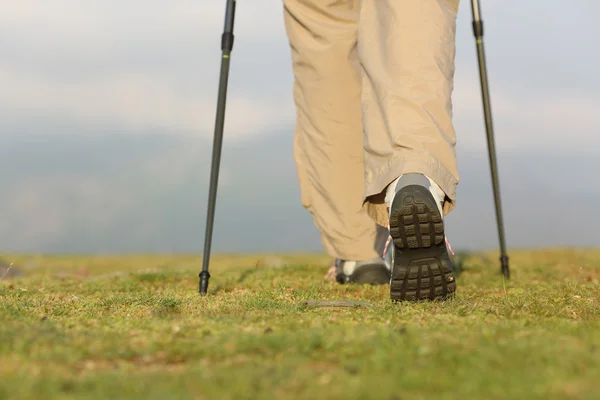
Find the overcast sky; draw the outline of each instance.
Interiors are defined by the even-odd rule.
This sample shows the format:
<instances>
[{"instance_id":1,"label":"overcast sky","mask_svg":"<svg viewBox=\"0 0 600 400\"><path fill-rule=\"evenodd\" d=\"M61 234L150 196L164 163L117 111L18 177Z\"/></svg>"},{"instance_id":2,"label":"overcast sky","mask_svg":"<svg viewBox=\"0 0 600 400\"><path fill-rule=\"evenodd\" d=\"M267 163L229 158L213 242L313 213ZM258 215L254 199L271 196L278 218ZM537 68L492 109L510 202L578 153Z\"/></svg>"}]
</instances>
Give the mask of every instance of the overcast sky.
<instances>
[{"instance_id":1,"label":"overcast sky","mask_svg":"<svg viewBox=\"0 0 600 400\"><path fill-rule=\"evenodd\" d=\"M3 193L1 204L0 251L201 251L211 144L214 121L225 1L181 0L173 2L150 0L0 0L0 144ZM599 221L596 205L600 198L597 174L600 169L600 92L598 44L600 3L590 0L561 1L555 0L481 0L486 50L509 241L512 246L597 245L600 240L592 221ZM294 122L290 53L283 26L281 1L259 0L238 3L228 102L219 215L215 235L215 248L220 251L283 250L318 250L318 240L309 217L300 208L290 145ZM469 2L463 1L459 10L454 108L462 179L456 213L449 220L449 230L461 247L488 248L496 245L479 82ZM297 229L282 227L281 215L285 215ZM246 191L243 199L237 195L241 186ZM478 222L467 219L472 214L479 215Z\"/></svg>"}]
</instances>

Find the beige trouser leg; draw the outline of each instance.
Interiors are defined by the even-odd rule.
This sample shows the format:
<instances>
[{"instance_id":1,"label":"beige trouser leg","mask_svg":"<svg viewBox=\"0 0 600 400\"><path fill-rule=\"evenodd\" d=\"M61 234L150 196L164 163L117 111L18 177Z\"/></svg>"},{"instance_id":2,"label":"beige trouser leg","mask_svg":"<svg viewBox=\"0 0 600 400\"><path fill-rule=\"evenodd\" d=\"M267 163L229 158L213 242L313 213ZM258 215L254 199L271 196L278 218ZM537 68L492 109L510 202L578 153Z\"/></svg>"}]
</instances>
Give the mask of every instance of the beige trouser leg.
<instances>
[{"instance_id":1,"label":"beige trouser leg","mask_svg":"<svg viewBox=\"0 0 600 400\"><path fill-rule=\"evenodd\" d=\"M375 250L376 232L381 231L366 214L382 226L387 226L387 212L381 194L389 183L402 173L420 171L436 181L449 196L448 211L453 203L458 177L454 152L455 137L451 122L450 96L452 87L454 48L454 34L457 0L284 0L286 28L292 51L293 70L295 78L294 95L297 111L294 151L304 206L310 211L321 234L325 250L333 257L352 260L365 260L381 254Z\"/></svg>"},{"instance_id":2,"label":"beige trouser leg","mask_svg":"<svg viewBox=\"0 0 600 400\"><path fill-rule=\"evenodd\" d=\"M364 152L365 168L365 209L378 224L387 225L388 216L382 192L393 180L402 174L413 172L424 174L436 182L447 196L443 209L446 214L453 208L459 178L455 151L456 137L452 122L452 110L451 95L453 89L456 21L459 0L363 0L359 25L358 52L362 67L362 106L365 137Z\"/></svg>"},{"instance_id":3,"label":"beige trouser leg","mask_svg":"<svg viewBox=\"0 0 600 400\"><path fill-rule=\"evenodd\" d=\"M375 248L377 226L362 209L364 186L363 137L360 98L360 70L356 49L360 5L358 1L284 0L285 23L292 50L293 69L295 77L294 96L297 108L297 121L294 152L299 178L303 204L311 213L315 224L321 233L322 243L329 256L349 260L367 260L381 255Z\"/></svg>"}]
</instances>

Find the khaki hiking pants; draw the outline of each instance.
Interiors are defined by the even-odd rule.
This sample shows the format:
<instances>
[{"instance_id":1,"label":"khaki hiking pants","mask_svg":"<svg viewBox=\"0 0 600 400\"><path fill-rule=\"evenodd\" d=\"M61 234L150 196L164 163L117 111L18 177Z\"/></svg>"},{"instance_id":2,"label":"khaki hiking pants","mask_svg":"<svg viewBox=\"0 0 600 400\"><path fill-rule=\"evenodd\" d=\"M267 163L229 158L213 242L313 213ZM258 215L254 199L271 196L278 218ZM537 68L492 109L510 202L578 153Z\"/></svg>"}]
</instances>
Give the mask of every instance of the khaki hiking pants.
<instances>
[{"instance_id":1,"label":"khaki hiking pants","mask_svg":"<svg viewBox=\"0 0 600 400\"><path fill-rule=\"evenodd\" d=\"M303 206L311 213L326 251L332 257L348 260L365 260L380 256L381 247L375 245L377 233L384 229L387 236L388 213L384 201L386 187L402 174L413 172L425 174L437 183L447 195L443 210L446 215L454 206L456 189L459 180L455 150L456 137L452 121L451 93L453 88L456 20L459 0L283 0L285 25L292 52L292 67L295 78L294 93L297 115L294 143L294 154L300 185Z\"/></svg>"}]
</instances>

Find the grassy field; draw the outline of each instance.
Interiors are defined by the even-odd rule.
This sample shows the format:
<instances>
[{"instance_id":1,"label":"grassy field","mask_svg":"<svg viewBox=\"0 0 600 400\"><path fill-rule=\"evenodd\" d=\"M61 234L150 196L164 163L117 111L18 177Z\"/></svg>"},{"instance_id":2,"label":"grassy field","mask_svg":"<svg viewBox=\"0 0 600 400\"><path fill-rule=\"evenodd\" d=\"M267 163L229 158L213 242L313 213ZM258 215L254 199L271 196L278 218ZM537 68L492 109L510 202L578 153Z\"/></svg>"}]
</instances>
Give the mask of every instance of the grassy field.
<instances>
[{"instance_id":1,"label":"grassy field","mask_svg":"<svg viewBox=\"0 0 600 400\"><path fill-rule=\"evenodd\" d=\"M599 399L600 393L600 250L560 250L511 253L512 281L503 282L494 253L465 256L456 299L442 303L391 304L387 287L338 286L321 282L330 260L320 256L216 256L212 264L211 295L201 299L197 294L197 275L202 259L190 256L80 257L4 256L16 265L0 283L0 399L260 399L453 399ZM315 307L306 300L357 300L369 302L363 307Z\"/></svg>"}]
</instances>

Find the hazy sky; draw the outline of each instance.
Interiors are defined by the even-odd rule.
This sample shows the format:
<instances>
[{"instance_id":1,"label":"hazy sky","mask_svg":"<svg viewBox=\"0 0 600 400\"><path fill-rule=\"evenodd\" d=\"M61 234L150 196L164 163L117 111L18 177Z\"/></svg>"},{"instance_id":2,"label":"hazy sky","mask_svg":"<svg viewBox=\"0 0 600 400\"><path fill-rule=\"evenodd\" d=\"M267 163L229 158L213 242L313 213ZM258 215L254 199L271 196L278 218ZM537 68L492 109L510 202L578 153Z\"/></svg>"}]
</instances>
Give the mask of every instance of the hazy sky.
<instances>
[{"instance_id":1,"label":"hazy sky","mask_svg":"<svg viewBox=\"0 0 600 400\"><path fill-rule=\"evenodd\" d=\"M201 251L211 142L213 131L225 1L200 0L157 1L71 0L0 0L0 148L4 196L0 200L0 241L5 251ZM600 200L597 173L600 169L600 80L596 79L600 64L597 42L600 28L596 23L600 3L587 0L565 1L550 0L482 0L486 51L510 245L597 245L600 240L592 221L600 222L595 204ZM281 1L272 0L238 1L228 105L220 203L214 246L221 251L319 249L309 217L300 208L290 146L294 120L290 53L283 26ZM469 2L463 1L459 10L454 108L462 179L456 213L449 220L449 230L461 247L492 247L496 245L479 82ZM469 221L467 215L480 215L479 221Z\"/></svg>"}]
</instances>

